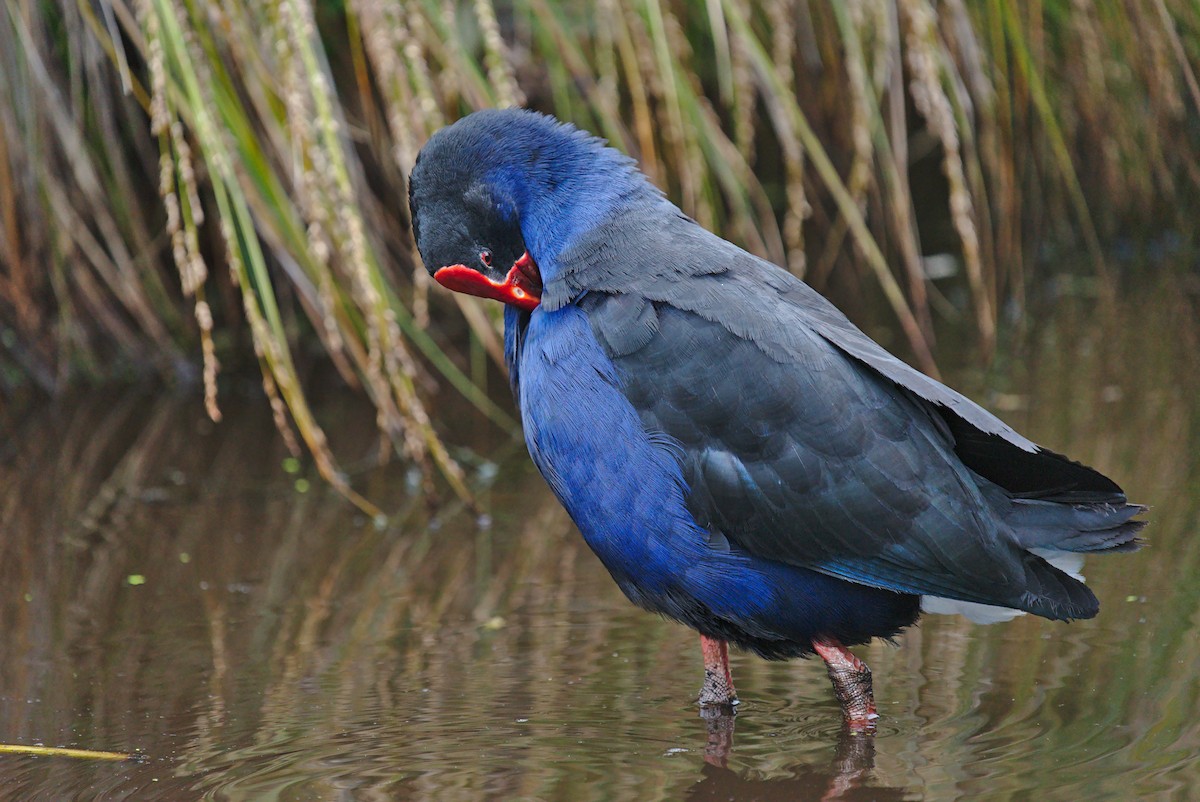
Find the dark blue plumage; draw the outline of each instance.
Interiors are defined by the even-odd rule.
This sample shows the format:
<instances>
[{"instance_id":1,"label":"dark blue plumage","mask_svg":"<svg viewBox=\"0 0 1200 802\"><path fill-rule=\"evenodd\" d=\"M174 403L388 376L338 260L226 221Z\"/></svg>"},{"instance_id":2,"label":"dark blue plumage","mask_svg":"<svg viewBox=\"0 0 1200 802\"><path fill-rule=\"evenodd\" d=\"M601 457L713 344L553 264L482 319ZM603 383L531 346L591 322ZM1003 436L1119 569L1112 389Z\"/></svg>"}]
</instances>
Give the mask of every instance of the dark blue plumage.
<instances>
[{"instance_id":1,"label":"dark blue plumage","mask_svg":"<svg viewBox=\"0 0 1200 802\"><path fill-rule=\"evenodd\" d=\"M584 133L528 111L478 112L435 135L421 153L409 188L418 247L434 277L454 289L506 301L506 354L531 456L600 559L633 602L697 628L706 638L733 642L771 659L821 652L841 693L854 684L836 671L866 672L865 665L834 666L842 646L893 635L917 619L921 594L1009 607L1059 619L1093 617L1099 605L1087 586L1046 562L1053 553L1136 549L1139 511L1109 478L1032 443L964 397L890 356L803 282L700 228L663 197L626 158Z\"/></svg>"}]
</instances>

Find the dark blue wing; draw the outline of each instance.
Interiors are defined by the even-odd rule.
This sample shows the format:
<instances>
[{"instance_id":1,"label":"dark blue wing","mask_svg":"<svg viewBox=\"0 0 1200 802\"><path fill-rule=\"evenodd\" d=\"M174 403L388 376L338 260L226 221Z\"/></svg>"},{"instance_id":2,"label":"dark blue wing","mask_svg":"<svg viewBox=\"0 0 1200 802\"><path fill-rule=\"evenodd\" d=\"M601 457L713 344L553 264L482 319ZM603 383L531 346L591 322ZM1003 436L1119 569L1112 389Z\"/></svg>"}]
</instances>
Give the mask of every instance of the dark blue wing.
<instances>
[{"instance_id":1,"label":"dark blue wing","mask_svg":"<svg viewBox=\"0 0 1200 802\"><path fill-rule=\"evenodd\" d=\"M690 487L689 506L697 521L750 553L875 586L1021 608L1054 618L1092 616L1098 606L1091 592L1029 551L1062 533L1017 534L1005 521L1013 494L1124 504L1119 488L1100 474L1040 449L971 401L889 356L804 283L682 219L652 226L619 221L591 247L584 243L568 256L559 302L576 301L588 314L594 333L622 376L624 393L646 426L676 450Z\"/></svg>"}]
</instances>

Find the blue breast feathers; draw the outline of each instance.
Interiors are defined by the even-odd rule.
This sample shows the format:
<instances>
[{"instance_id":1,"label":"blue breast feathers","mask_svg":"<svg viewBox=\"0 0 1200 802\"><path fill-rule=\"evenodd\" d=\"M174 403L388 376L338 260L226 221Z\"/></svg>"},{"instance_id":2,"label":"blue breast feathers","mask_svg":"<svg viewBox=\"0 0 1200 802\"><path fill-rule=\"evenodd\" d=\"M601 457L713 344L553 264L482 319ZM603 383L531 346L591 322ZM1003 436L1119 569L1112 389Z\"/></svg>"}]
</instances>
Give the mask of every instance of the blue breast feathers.
<instances>
[{"instance_id":1,"label":"blue breast feathers","mask_svg":"<svg viewBox=\"0 0 1200 802\"><path fill-rule=\"evenodd\" d=\"M664 438L648 434L621 390L617 373L597 342L584 312L572 304L556 311L534 311L519 339L510 327L509 348L519 370L518 396L527 444L534 461L595 552L628 597L638 605L680 620L711 635L722 634L766 656L790 656L808 651L808 639L818 632L838 632L852 642L860 642L879 616L889 617L898 597L890 593L828 577L806 569L758 558L732 546L722 535L699 528L686 506L687 488L675 450Z\"/></svg>"},{"instance_id":2,"label":"blue breast feathers","mask_svg":"<svg viewBox=\"0 0 1200 802\"><path fill-rule=\"evenodd\" d=\"M615 371L594 338L584 313L572 305L556 311L532 314L520 345L519 374L519 400L527 445L536 464L591 546L612 573L638 577L646 589L661 590L678 571L703 560L708 535L696 526L684 503L685 485L679 465L645 433L633 408L620 392Z\"/></svg>"}]
</instances>

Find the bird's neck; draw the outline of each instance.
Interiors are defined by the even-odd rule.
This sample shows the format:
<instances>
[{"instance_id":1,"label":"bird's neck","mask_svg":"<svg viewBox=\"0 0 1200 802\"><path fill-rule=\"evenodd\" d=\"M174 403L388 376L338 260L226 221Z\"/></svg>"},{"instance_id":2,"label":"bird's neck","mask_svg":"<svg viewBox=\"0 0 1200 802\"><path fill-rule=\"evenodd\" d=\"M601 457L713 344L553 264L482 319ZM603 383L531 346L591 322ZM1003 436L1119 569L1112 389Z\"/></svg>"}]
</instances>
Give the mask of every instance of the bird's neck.
<instances>
[{"instance_id":1,"label":"bird's neck","mask_svg":"<svg viewBox=\"0 0 1200 802\"><path fill-rule=\"evenodd\" d=\"M644 208L648 215L661 208L674 208L658 189L638 170L634 161L592 137L560 136L537 149L535 158L503 166L496 171L495 178L509 187L518 208L523 236L528 250L537 262L544 282L554 281L560 255L606 221L633 208Z\"/></svg>"}]
</instances>

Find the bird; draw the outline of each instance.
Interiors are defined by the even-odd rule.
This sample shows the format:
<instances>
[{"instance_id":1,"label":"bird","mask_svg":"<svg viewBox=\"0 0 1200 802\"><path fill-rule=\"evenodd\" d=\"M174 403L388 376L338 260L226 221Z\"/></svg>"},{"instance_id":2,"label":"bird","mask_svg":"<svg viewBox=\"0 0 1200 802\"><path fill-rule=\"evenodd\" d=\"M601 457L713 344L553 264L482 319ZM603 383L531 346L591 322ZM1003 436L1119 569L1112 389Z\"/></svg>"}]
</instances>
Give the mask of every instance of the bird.
<instances>
[{"instance_id":1,"label":"bird","mask_svg":"<svg viewBox=\"0 0 1200 802\"><path fill-rule=\"evenodd\" d=\"M738 701L729 664L729 644L772 661L817 655L824 660L846 726L871 730L878 715L869 667L847 648L893 637L918 621L923 609L1003 617L1027 612L1053 620L1088 619L1098 614L1099 601L1077 574L1083 553L1136 551L1145 511L1102 473L1039 446L969 399L890 354L799 277L709 232L672 203L627 156L588 132L539 112L514 108L479 110L432 134L417 156L407 187L414 239L425 268L443 288L504 303L504 356L529 455L591 548L630 602L699 631L704 668L700 708L730 710Z\"/></svg>"}]
</instances>

